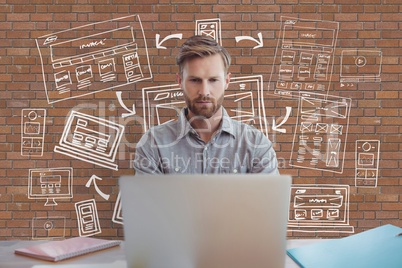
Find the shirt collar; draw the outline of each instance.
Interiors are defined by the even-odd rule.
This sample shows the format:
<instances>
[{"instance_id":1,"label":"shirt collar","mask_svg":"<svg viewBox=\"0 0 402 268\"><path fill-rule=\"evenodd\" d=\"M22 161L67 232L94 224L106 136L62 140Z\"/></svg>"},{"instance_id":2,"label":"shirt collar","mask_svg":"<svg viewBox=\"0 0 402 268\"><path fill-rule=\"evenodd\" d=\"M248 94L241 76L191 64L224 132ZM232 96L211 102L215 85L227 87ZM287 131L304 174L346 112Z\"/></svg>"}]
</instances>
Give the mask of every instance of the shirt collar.
<instances>
[{"instance_id":1,"label":"shirt collar","mask_svg":"<svg viewBox=\"0 0 402 268\"><path fill-rule=\"evenodd\" d=\"M188 111L188 108L183 108L179 114L178 123L177 135L179 139L183 138L185 136L190 132L195 133L195 131L192 127L188 121L186 116ZM232 120L229 116L225 108L222 107L223 111L222 116L222 123L220 129L218 129L218 132L222 132L220 131L226 132L231 135L235 136L234 130L234 126Z\"/></svg>"}]
</instances>

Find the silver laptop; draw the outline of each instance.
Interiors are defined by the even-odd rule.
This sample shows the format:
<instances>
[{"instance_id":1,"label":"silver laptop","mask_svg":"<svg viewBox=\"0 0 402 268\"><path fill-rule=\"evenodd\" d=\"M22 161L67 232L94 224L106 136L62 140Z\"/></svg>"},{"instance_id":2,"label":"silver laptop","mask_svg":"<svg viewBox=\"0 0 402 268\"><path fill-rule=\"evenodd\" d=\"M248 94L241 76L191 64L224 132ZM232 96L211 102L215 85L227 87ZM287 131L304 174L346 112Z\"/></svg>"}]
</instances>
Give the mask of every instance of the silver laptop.
<instances>
[{"instance_id":1,"label":"silver laptop","mask_svg":"<svg viewBox=\"0 0 402 268\"><path fill-rule=\"evenodd\" d=\"M174 268L253 268L284 267L286 242L286 230L289 207L291 177L280 175L275 176L263 174L225 175L190 175L136 176L124 176L120 178L120 183L127 267Z\"/></svg>"}]
</instances>

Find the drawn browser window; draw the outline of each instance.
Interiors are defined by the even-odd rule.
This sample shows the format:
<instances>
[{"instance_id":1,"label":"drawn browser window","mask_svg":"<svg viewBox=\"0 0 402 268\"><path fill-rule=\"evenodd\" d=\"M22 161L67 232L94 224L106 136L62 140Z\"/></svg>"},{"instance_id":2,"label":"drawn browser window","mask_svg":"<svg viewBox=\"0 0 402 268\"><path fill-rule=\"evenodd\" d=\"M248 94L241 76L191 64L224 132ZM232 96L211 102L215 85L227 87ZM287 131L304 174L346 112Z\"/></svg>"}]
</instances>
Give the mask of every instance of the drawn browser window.
<instances>
[{"instance_id":1,"label":"drawn browser window","mask_svg":"<svg viewBox=\"0 0 402 268\"><path fill-rule=\"evenodd\" d=\"M42 66L43 79L48 103L52 103L68 99L75 98L114 88L125 86L152 77L145 36L139 16L134 15L126 17L95 23L73 28L37 38L36 42Z\"/></svg>"},{"instance_id":2,"label":"drawn browser window","mask_svg":"<svg viewBox=\"0 0 402 268\"><path fill-rule=\"evenodd\" d=\"M340 23L329 21L304 20L297 18L282 16L281 21L280 37L278 40L269 86L269 93L291 98L297 98L301 91L307 91L313 93L327 94L330 86L333 69L334 52Z\"/></svg>"},{"instance_id":3,"label":"drawn browser window","mask_svg":"<svg viewBox=\"0 0 402 268\"><path fill-rule=\"evenodd\" d=\"M262 76L247 76L245 77L232 77L228 87L225 92L223 105L226 109L230 117L236 120L251 124L265 133L267 133L267 126L265 118L265 113L262 88L263 83ZM184 97L181 89L178 84L164 86L144 88L142 93L143 97L143 104L145 123L145 130L155 125L162 124L177 118L181 110L185 105Z\"/></svg>"},{"instance_id":4,"label":"drawn browser window","mask_svg":"<svg viewBox=\"0 0 402 268\"><path fill-rule=\"evenodd\" d=\"M352 49L342 50L341 60L340 77L340 82L381 82L381 77L382 53L380 50Z\"/></svg>"}]
</instances>

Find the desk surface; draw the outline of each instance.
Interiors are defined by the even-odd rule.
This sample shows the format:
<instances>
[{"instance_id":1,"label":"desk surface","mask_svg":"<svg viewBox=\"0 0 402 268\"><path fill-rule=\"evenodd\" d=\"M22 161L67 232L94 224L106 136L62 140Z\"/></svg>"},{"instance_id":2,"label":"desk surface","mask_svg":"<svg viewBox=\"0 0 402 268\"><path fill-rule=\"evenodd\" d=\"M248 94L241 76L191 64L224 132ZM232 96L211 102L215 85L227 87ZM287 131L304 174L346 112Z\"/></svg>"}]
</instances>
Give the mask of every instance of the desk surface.
<instances>
[{"instance_id":1,"label":"desk surface","mask_svg":"<svg viewBox=\"0 0 402 268\"><path fill-rule=\"evenodd\" d=\"M33 258L22 256L14 254L14 249L23 247L38 243L43 243L48 241L0 241L0 267L21 268L33 267L36 268L48 267L53 266L69 268L101 268L105 267L124 268L126 267L124 247L124 242L120 246L89 254L84 255L56 263L38 260ZM317 242L319 242L319 239L302 239L298 240L287 240L287 248L297 247ZM297 268L299 267L290 257L286 256L285 268Z\"/></svg>"}]
</instances>

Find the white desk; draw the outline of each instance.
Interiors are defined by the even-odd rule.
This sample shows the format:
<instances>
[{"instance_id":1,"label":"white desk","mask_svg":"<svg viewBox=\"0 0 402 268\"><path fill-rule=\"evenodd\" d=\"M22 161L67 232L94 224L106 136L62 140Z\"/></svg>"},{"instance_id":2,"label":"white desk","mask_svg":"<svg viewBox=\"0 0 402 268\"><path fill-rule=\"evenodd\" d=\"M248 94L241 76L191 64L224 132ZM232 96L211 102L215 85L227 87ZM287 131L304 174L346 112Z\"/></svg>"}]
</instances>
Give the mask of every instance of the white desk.
<instances>
[{"instance_id":1,"label":"white desk","mask_svg":"<svg viewBox=\"0 0 402 268\"><path fill-rule=\"evenodd\" d=\"M0 241L0 267L15 268L26 268L35 266L38 268L54 266L61 268L65 267L72 268L101 268L105 267L121 268L126 267L125 260L124 243L119 246L93 253L55 263L45 261L41 261L33 258L18 255L14 254L14 249L23 247L37 243L43 243L48 241ZM287 240L287 248L297 247L321 241L318 239L302 239L298 240ZM297 268L299 267L290 257L286 256L285 268Z\"/></svg>"}]
</instances>

